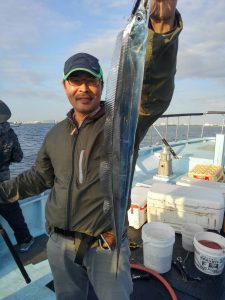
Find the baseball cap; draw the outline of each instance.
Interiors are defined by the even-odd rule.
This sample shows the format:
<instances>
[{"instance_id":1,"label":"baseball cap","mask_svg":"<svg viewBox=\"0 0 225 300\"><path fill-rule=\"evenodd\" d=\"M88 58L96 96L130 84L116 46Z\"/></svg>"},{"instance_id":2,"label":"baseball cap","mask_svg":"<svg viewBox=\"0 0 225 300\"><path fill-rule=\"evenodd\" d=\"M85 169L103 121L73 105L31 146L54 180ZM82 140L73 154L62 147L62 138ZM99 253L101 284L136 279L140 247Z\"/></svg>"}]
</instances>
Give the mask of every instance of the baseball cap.
<instances>
[{"instance_id":1,"label":"baseball cap","mask_svg":"<svg viewBox=\"0 0 225 300\"><path fill-rule=\"evenodd\" d=\"M85 71L102 80L103 80L103 73L101 67L97 58L89 54L85 53L77 53L69 58L65 63L64 68L63 80L67 79L71 73L78 71Z\"/></svg>"},{"instance_id":2,"label":"baseball cap","mask_svg":"<svg viewBox=\"0 0 225 300\"><path fill-rule=\"evenodd\" d=\"M3 123L7 121L11 116L11 112L8 106L1 100L0 101L0 123Z\"/></svg>"}]
</instances>

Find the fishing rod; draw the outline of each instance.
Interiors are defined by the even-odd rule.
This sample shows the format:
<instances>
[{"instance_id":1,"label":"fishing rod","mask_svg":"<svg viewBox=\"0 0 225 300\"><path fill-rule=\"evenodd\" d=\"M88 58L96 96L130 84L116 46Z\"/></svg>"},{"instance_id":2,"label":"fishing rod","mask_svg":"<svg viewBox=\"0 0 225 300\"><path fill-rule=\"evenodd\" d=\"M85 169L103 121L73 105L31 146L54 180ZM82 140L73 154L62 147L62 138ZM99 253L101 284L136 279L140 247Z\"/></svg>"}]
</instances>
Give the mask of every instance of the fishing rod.
<instances>
[{"instance_id":1,"label":"fishing rod","mask_svg":"<svg viewBox=\"0 0 225 300\"><path fill-rule=\"evenodd\" d=\"M157 133L160 137L163 143L168 147L170 152L173 156L175 159L179 159L179 158L175 152L164 137L163 137L154 124L151 126L153 126Z\"/></svg>"}]
</instances>

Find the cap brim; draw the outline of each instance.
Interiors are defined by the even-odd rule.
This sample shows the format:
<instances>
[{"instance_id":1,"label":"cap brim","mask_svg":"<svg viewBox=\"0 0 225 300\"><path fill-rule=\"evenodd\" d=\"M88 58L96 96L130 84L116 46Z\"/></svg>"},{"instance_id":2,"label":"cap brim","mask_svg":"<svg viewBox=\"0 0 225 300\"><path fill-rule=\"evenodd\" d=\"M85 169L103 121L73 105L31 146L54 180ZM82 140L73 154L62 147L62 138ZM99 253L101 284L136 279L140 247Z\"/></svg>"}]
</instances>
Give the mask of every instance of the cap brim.
<instances>
[{"instance_id":1,"label":"cap brim","mask_svg":"<svg viewBox=\"0 0 225 300\"><path fill-rule=\"evenodd\" d=\"M98 74L88 69L84 68L74 68L76 69L72 69L69 73L65 74L67 75L63 74L63 80L66 80L69 76L70 75L75 72L79 71L83 71L87 72L97 78L102 79L102 74L101 72L99 73Z\"/></svg>"}]
</instances>

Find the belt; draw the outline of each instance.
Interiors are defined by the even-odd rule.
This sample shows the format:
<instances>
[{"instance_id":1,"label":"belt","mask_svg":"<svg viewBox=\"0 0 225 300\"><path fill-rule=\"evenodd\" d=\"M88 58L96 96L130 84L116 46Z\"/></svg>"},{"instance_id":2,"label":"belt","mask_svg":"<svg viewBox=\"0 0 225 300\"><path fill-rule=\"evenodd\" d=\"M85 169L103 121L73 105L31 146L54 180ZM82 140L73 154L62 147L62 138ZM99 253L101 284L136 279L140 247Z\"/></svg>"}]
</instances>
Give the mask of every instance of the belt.
<instances>
[{"instance_id":1,"label":"belt","mask_svg":"<svg viewBox=\"0 0 225 300\"><path fill-rule=\"evenodd\" d=\"M98 238L98 237L91 236L84 233L82 233L74 231L70 231L54 227L54 232L62 235L68 238L80 238L81 241L76 253L76 256L74 262L82 266L83 266L83 259L86 252L91 246Z\"/></svg>"},{"instance_id":2,"label":"belt","mask_svg":"<svg viewBox=\"0 0 225 300\"><path fill-rule=\"evenodd\" d=\"M75 231L71 231L58 228L59 227L54 227L54 232L58 234L62 235L66 237L74 239L74 238L78 238L82 239L83 235L85 235L85 234Z\"/></svg>"},{"instance_id":3,"label":"belt","mask_svg":"<svg viewBox=\"0 0 225 300\"><path fill-rule=\"evenodd\" d=\"M76 256L74 262L82 266L83 266L83 259L87 250L98 240L101 247L105 249L110 250L114 249L116 243L114 234L111 232L106 232L96 237L88 235L84 233L82 233L75 231L70 231L54 227L54 232L58 234L62 235L69 239L73 239L78 238L81 240L80 244L77 250Z\"/></svg>"},{"instance_id":4,"label":"belt","mask_svg":"<svg viewBox=\"0 0 225 300\"><path fill-rule=\"evenodd\" d=\"M64 236L70 239L73 239L78 238L82 240L91 238L93 241L100 240L101 242L101 246L106 249L110 248L112 249L114 248L116 243L115 236L112 232L105 232L96 237L93 237L86 234L75 231L71 231L58 228L59 227L54 227L54 232Z\"/></svg>"}]
</instances>

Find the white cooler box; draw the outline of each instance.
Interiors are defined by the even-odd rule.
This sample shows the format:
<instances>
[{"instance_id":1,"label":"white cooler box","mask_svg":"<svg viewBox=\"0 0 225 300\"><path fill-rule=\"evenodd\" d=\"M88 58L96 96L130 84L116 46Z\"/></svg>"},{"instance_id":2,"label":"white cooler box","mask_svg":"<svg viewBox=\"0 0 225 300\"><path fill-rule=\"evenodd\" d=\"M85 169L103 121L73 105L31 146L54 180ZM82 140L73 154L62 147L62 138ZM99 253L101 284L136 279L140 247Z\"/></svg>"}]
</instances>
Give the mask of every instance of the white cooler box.
<instances>
[{"instance_id":1,"label":"white cooler box","mask_svg":"<svg viewBox=\"0 0 225 300\"><path fill-rule=\"evenodd\" d=\"M177 179L176 184L181 186L196 187L200 187L210 189L214 189L223 194L224 200L225 202L225 183L221 182L208 181L199 179L192 178L188 176L182 176Z\"/></svg>"},{"instance_id":2,"label":"white cooler box","mask_svg":"<svg viewBox=\"0 0 225 300\"><path fill-rule=\"evenodd\" d=\"M222 228L224 215L224 201L223 194L214 189L199 187L193 187L179 186L174 184L162 183L154 183L148 193L147 200L147 222L156 221L164 222L171 225L177 232L181 232L182 223L195 223L201 225L204 229L219 230Z\"/></svg>"},{"instance_id":3,"label":"white cooler box","mask_svg":"<svg viewBox=\"0 0 225 300\"><path fill-rule=\"evenodd\" d=\"M147 196L148 192L150 188L151 187L138 185L139 186L134 186L131 191L131 206L129 210L128 211L128 216L129 226L131 226L135 228L135 229L139 229L147 220Z\"/></svg>"}]
</instances>

